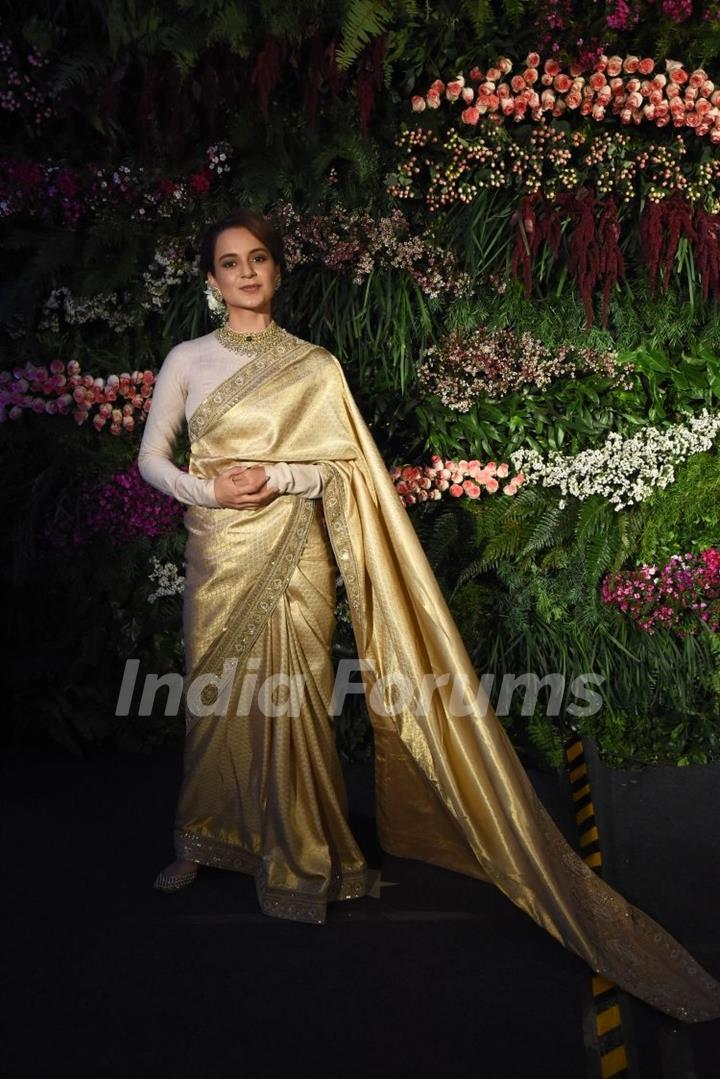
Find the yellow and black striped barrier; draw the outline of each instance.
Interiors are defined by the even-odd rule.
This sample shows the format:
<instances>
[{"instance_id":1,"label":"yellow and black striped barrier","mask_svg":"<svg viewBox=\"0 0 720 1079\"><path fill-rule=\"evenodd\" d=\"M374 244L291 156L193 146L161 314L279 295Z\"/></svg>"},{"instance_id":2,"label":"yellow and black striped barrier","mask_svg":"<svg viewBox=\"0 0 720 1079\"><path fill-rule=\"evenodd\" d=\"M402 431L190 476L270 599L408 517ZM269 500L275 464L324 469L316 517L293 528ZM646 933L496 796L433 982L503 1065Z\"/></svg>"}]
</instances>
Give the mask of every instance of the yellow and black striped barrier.
<instances>
[{"instance_id":1,"label":"yellow and black striped barrier","mask_svg":"<svg viewBox=\"0 0 720 1079\"><path fill-rule=\"evenodd\" d=\"M620 1006L615 984L600 975L593 975L592 980L595 1025L594 1036L600 1064L601 1079L611 1079L630 1075L622 1025ZM602 857L587 765L582 740L575 737L565 745L565 755L574 805L581 857L598 875L602 877Z\"/></svg>"}]
</instances>

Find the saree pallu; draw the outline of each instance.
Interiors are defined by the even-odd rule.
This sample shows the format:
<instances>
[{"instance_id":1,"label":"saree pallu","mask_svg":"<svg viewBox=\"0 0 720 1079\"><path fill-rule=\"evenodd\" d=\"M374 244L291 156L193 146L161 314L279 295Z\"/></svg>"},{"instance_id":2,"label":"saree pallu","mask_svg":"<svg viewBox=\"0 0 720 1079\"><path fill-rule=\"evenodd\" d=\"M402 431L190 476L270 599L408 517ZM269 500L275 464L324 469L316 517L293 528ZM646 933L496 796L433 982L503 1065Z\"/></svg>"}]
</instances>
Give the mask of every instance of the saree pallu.
<instances>
[{"instance_id":1,"label":"saree pallu","mask_svg":"<svg viewBox=\"0 0 720 1079\"><path fill-rule=\"evenodd\" d=\"M346 799L329 717L335 564L344 578L375 747L376 809L379 841L387 853L422 860L492 883L564 945L620 987L679 1019L698 1021L720 1017L720 986L665 929L601 880L567 842L537 796L479 680L428 561L371 434L353 398L338 360L330 353L284 331L279 343L226 380L202 402L190 420L190 473L208 478L234 462L304 461L317 463L323 475L322 523L312 500L283 495L259 510L189 510L185 613L187 716L186 770L176 820L176 851L199 862L255 871L259 895L278 903L266 912L322 922L327 900L366 894L369 871L346 825ZM242 690L222 668L235 656L239 673L253 661L263 674L306 675L298 716L269 717L254 705L233 709ZM201 716L202 706L230 702L226 716ZM456 683L464 685L463 707L458 711ZM411 699L401 690L408 684L416 689Z\"/></svg>"}]
</instances>

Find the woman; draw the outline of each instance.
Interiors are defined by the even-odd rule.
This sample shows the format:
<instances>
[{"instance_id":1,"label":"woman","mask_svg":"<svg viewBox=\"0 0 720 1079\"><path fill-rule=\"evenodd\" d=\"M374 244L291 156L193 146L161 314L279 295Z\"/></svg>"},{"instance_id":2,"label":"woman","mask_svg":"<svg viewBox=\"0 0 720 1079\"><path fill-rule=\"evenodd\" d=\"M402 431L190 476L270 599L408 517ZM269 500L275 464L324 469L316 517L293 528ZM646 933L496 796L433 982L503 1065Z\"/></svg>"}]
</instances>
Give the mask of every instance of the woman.
<instances>
[{"instance_id":1,"label":"woman","mask_svg":"<svg viewBox=\"0 0 720 1079\"><path fill-rule=\"evenodd\" d=\"M720 1017L720 987L666 931L604 883L569 846L540 802L485 695L419 541L334 355L279 328L271 316L271 299L283 267L282 240L262 216L242 209L207 229L200 262L214 296L228 307L222 329L172 348L159 373L140 453L139 466L145 479L188 504L184 616L187 730L184 777L176 812L175 861L158 878L155 886L169 891L193 880L200 864L252 872L264 913L322 924L329 901L367 894L371 873L347 825L347 802L329 714L334 713L332 646L337 563L345 584L374 738L377 823L381 846L391 854L420 859L494 884L567 947L616 984L677 1018L694 1021ZM185 417L192 442L188 475L172 465L172 447ZM464 691L458 712L458 682Z\"/></svg>"}]
</instances>

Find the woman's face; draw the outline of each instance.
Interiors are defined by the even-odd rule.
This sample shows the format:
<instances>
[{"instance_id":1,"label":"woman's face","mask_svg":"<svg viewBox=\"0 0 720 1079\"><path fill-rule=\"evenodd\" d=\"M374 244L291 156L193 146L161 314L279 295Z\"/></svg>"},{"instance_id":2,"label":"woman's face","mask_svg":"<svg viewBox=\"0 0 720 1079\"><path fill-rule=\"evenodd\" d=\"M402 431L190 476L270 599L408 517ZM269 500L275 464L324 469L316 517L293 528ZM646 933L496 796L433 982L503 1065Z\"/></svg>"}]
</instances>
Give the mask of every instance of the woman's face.
<instances>
[{"instance_id":1,"label":"woman's face","mask_svg":"<svg viewBox=\"0 0 720 1079\"><path fill-rule=\"evenodd\" d=\"M223 230L216 239L215 248L214 273L208 273L208 280L219 288L227 306L269 313L271 300L275 289L274 283L278 273L278 268L270 252L258 237L244 227L234 227Z\"/></svg>"}]
</instances>

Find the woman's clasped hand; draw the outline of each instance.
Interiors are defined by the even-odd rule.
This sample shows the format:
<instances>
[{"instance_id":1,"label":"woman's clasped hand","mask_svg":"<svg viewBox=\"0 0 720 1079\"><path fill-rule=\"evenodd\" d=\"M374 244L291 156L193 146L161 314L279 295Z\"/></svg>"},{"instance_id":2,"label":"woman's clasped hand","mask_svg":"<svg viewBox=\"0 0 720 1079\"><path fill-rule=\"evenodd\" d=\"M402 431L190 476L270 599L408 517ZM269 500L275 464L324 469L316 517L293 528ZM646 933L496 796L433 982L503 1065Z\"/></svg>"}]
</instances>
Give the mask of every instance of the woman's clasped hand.
<instances>
[{"instance_id":1,"label":"woman's clasped hand","mask_svg":"<svg viewBox=\"0 0 720 1079\"><path fill-rule=\"evenodd\" d=\"M279 494L277 489L270 486L265 469L261 466L231 465L214 478L214 492L217 500L223 508L244 509L254 509L262 507L273 501Z\"/></svg>"}]
</instances>

